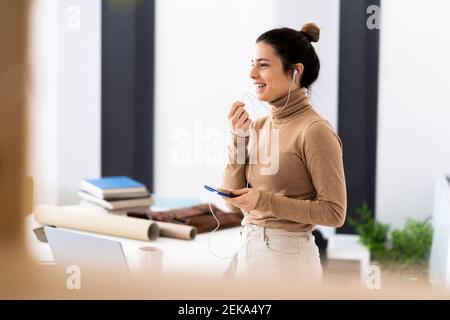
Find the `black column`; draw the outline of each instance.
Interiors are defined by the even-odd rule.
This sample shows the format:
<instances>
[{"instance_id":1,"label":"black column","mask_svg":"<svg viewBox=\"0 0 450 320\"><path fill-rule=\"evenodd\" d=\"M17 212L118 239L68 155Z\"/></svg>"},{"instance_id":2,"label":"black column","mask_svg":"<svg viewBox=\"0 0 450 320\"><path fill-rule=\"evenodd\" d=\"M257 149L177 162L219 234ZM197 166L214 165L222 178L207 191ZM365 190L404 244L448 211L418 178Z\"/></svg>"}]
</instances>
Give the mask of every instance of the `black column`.
<instances>
[{"instance_id":1,"label":"black column","mask_svg":"<svg viewBox=\"0 0 450 320\"><path fill-rule=\"evenodd\" d=\"M338 130L343 142L344 162L346 176L348 196L348 206L347 215L356 218L357 214L354 209L361 206L363 202L367 201L370 208L375 209L376 150L377 136L377 112L378 78L379 30L367 28L366 22L369 16L366 12L370 5L380 6L380 0L341 0L340 11L340 41ZM347 223L337 231L340 233L354 233L351 227Z\"/></svg>"},{"instance_id":2,"label":"black column","mask_svg":"<svg viewBox=\"0 0 450 320\"><path fill-rule=\"evenodd\" d=\"M153 188L153 172L154 84L154 33L155 9L154 0L102 0L102 175L126 175L146 184L151 192Z\"/></svg>"}]
</instances>

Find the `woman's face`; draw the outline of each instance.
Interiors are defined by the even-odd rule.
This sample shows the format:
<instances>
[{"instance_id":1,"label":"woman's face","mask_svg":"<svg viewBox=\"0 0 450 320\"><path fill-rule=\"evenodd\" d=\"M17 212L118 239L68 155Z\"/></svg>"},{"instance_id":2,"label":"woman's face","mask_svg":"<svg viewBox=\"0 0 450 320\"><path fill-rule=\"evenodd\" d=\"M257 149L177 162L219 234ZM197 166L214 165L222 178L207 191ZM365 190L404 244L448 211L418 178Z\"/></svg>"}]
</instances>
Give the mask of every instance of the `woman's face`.
<instances>
[{"instance_id":1,"label":"woman's face","mask_svg":"<svg viewBox=\"0 0 450 320\"><path fill-rule=\"evenodd\" d=\"M292 75L286 75L283 69L283 65L281 60L277 55L273 47L265 42L258 42L256 44L254 56L252 60L252 67L250 73L250 78L254 81L257 96L260 101L271 102L287 95L292 83ZM298 86L298 84L294 84L293 89Z\"/></svg>"}]
</instances>

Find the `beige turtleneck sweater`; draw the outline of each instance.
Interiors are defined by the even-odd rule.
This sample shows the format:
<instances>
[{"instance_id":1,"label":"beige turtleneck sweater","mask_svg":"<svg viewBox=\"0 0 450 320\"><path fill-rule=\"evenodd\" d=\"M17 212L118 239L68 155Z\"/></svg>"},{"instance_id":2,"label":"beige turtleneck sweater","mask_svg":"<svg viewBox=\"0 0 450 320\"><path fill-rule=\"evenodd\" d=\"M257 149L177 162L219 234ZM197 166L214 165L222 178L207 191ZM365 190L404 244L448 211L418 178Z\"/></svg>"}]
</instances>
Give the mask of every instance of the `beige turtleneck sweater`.
<instances>
[{"instance_id":1,"label":"beige turtleneck sweater","mask_svg":"<svg viewBox=\"0 0 450 320\"><path fill-rule=\"evenodd\" d=\"M248 181L249 187L259 190L259 197L255 209L245 214L241 225L253 224L264 227L279 228L289 231L312 231L316 225L339 227L344 223L346 212L346 189L342 155L342 142L327 121L314 111L304 87L292 91L288 104L283 111L287 96L271 103L272 114L253 122L250 137L243 138L232 134L228 150L228 163L224 171L222 188L229 190L245 188ZM241 210L227 202L228 208L234 212Z\"/></svg>"}]
</instances>

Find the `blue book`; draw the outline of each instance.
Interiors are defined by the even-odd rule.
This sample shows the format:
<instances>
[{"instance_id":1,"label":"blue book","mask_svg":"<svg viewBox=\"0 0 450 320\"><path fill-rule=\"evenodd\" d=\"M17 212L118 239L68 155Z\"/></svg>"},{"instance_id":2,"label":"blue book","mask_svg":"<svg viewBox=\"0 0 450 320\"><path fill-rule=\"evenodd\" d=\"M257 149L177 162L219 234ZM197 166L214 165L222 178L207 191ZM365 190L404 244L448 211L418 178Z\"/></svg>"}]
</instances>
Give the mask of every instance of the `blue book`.
<instances>
[{"instance_id":1,"label":"blue book","mask_svg":"<svg viewBox=\"0 0 450 320\"><path fill-rule=\"evenodd\" d=\"M148 190L145 185L128 177L124 176L114 176L110 177L106 177L95 179L84 179L81 183L80 190L86 192L99 198L106 199L113 199L145 197L149 196Z\"/></svg>"}]
</instances>

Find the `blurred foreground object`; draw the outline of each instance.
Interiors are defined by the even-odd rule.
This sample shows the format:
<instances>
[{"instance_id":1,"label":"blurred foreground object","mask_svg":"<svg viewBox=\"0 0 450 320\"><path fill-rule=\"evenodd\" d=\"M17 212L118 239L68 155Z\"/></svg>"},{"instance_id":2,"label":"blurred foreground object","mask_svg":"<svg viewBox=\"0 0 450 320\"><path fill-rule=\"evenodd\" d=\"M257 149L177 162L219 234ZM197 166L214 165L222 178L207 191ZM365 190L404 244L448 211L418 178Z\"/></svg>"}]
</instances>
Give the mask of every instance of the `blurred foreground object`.
<instances>
[{"instance_id":1,"label":"blurred foreground object","mask_svg":"<svg viewBox=\"0 0 450 320\"><path fill-rule=\"evenodd\" d=\"M2 205L0 213L0 238L1 254L8 254L9 249L14 248L14 252L21 251L23 244L23 219L25 215L24 196L25 180L24 173L25 165L24 158L26 130L25 124L26 106L27 57L28 1L18 0L16 1L0 1L0 45L2 49L0 53L0 106L1 110L0 123L0 201Z\"/></svg>"},{"instance_id":2,"label":"blurred foreground object","mask_svg":"<svg viewBox=\"0 0 450 320\"><path fill-rule=\"evenodd\" d=\"M25 270L29 265L24 245L24 220L26 207L25 202L25 143L27 130L25 123L26 116L28 67L28 39L27 35L28 29L28 11L29 1L23 0L0 1L0 63L0 199L1 206L0 215L0 297L8 297L19 292L23 292L23 288L31 283Z\"/></svg>"}]
</instances>

